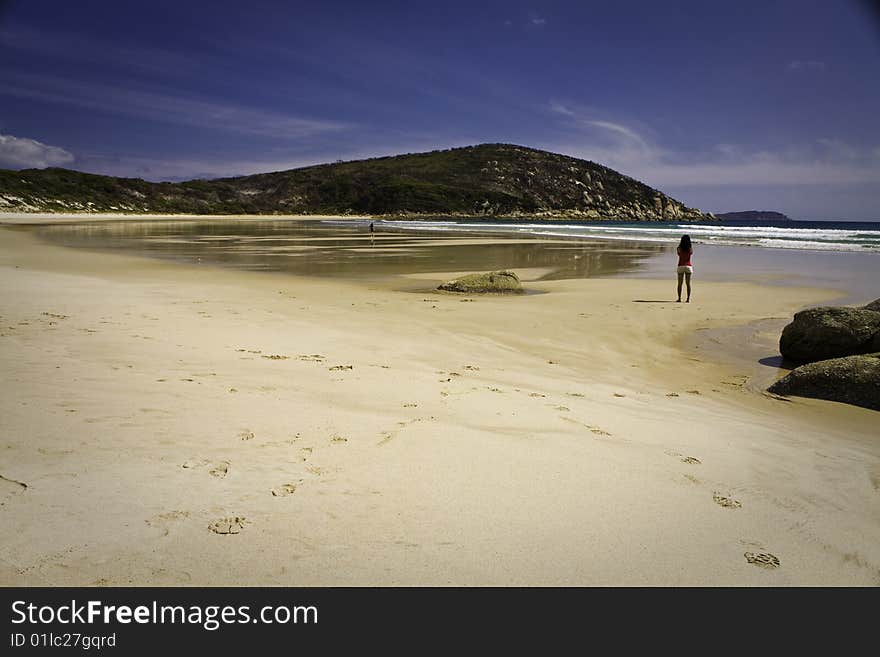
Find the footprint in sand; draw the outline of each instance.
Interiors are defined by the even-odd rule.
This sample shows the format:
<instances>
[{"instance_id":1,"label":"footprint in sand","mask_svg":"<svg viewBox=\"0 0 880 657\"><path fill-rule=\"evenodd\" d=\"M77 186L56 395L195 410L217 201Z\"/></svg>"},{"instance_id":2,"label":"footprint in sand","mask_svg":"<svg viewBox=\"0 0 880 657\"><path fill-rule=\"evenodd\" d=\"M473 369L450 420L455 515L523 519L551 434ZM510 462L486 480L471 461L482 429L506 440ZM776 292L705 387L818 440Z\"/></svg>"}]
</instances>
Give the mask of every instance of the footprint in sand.
<instances>
[{"instance_id":1,"label":"footprint in sand","mask_svg":"<svg viewBox=\"0 0 880 657\"><path fill-rule=\"evenodd\" d=\"M587 424L574 419L569 417L559 416L562 420L587 428L591 433L602 436L611 436L612 434L596 426Z\"/></svg>"},{"instance_id":2,"label":"footprint in sand","mask_svg":"<svg viewBox=\"0 0 880 657\"><path fill-rule=\"evenodd\" d=\"M675 392L671 392L666 394L667 397L678 397L679 395L679 394Z\"/></svg>"},{"instance_id":3,"label":"footprint in sand","mask_svg":"<svg viewBox=\"0 0 880 657\"><path fill-rule=\"evenodd\" d=\"M749 563L762 568L770 570L775 569L780 567L780 560L774 555L770 553L759 553L747 552L743 555Z\"/></svg>"},{"instance_id":4,"label":"footprint in sand","mask_svg":"<svg viewBox=\"0 0 880 657\"><path fill-rule=\"evenodd\" d=\"M332 443L336 443L336 444L348 442L348 438L337 435L335 435L331 437L330 442Z\"/></svg>"},{"instance_id":5,"label":"footprint in sand","mask_svg":"<svg viewBox=\"0 0 880 657\"><path fill-rule=\"evenodd\" d=\"M622 398L626 397L626 395L619 393L613 393L613 396L618 398Z\"/></svg>"},{"instance_id":6,"label":"footprint in sand","mask_svg":"<svg viewBox=\"0 0 880 657\"><path fill-rule=\"evenodd\" d=\"M287 483L280 486L271 489L271 494L276 497L283 497L291 495L296 492L297 486L291 483Z\"/></svg>"},{"instance_id":7,"label":"footprint in sand","mask_svg":"<svg viewBox=\"0 0 880 657\"><path fill-rule=\"evenodd\" d=\"M310 362L321 362L325 360L325 356L318 354L313 354L309 355L297 355L298 360Z\"/></svg>"},{"instance_id":8,"label":"footprint in sand","mask_svg":"<svg viewBox=\"0 0 880 657\"><path fill-rule=\"evenodd\" d=\"M681 458L681 462L691 465L696 465L701 464L700 460L694 457L686 456L688 457L685 457Z\"/></svg>"},{"instance_id":9,"label":"footprint in sand","mask_svg":"<svg viewBox=\"0 0 880 657\"><path fill-rule=\"evenodd\" d=\"M545 398L546 396L547 395L540 393L534 392L529 394L530 397L539 398Z\"/></svg>"},{"instance_id":10,"label":"footprint in sand","mask_svg":"<svg viewBox=\"0 0 880 657\"><path fill-rule=\"evenodd\" d=\"M403 406L405 408L414 408L418 407L418 404L414 403L404 403Z\"/></svg>"},{"instance_id":11,"label":"footprint in sand","mask_svg":"<svg viewBox=\"0 0 880 657\"><path fill-rule=\"evenodd\" d=\"M285 360L289 359L289 356L277 354L273 354L271 355L263 355L260 357L264 359L275 360Z\"/></svg>"},{"instance_id":12,"label":"footprint in sand","mask_svg":"<svg viewBox=\"0 0 880 657\"><path fill-rule=\"evenodd\" d=\"M713 501L720 506L727 508L741 508L741 502L737 500L727 496L725 496L717 492L713 492Z\"/></svg>"},{"instance_id":13,"label":"footprint in sand","mask_svg":"<svg viewBox=\"0 0 880 657\"><path fill-rule=\"evenodd\" d=\"M159 529L163 531L163 536L167 536L170 532L169 523L189 517L189 513L185 511L180 511L176 510L156 515L145 520L145 523L151 527Z\"/></svg>"},{"instance_id":14,"label":"footprint in sand","mask_svg":"<svg viewBox=\"0 0 880 657\"><path fill-rule=\"evenodd\" d=\"M248 430L244 430L238 434L238 438L243 441L248 441L254 439L255 435L252 431Z\"/></svg>"},{"instance_id":15,"label":"footprint in sand","mask_svg":"<svg viewBox=\"0 0 880 657\"><path fill-rule=\"evenodd\" d=\"M230 463L225 461L215 465L209 471L209 475L219 478L224 478L227 476Z\"/></svg>"},{"instance_id":16,"label":"footprint in sand","mask_svg":"<svg viewBox=\"0 0 880 657\"><path fill-rule=\"evenodd\" d=\"M554 407L555 410L563 412L569 412L570 410L571 409L565 406L560 405Z\"/></svg>"},{"instance_id":17,"label":"footprint in sand","mask_svg":"<svg viewBox=\"0 0 880 657\"><path fill-rule=\"evenodd\" d=\"M211 475L218 478L223 478L227 475L230 463L227 461L212 465L209 460L201 459L191 459L182 464L182 467L186 469L200 469L210 465L211 467L208 472Z\"/></svg>"},{"instance_id":18,"label":"footprint in sand","mask_svg":"<svg viewBox=\"0 0 880 657\"><path fill-rule=\"evenodd\" d=\"M473 371L478 371L481 369L477 366L468 365L464 365L463 368L464 370Z\"/></svg>"},{"instance_id":19,"label":"footprint in sand","mask_svg":"<svg viewBox=\"0 0 880 657\"><path fill-rule=\"evenodd\" d=\"M208 528L211 532L222 535L229 534L236 534L240 533L248 522L246 518L237 516L233 517L227 517L216 520L209 525Z\"/></svg>"},{"instance_id":20,"label":"footprint in sand","mask_svg":"<svg viewBox=\"0 0 880 657\"><path fill-rule=\"evenodd\" d=\"M337 366L332 366L328 368L331 371L342 371L353 370L353 365L335 365Z\"/></svg>"}]
</instances>

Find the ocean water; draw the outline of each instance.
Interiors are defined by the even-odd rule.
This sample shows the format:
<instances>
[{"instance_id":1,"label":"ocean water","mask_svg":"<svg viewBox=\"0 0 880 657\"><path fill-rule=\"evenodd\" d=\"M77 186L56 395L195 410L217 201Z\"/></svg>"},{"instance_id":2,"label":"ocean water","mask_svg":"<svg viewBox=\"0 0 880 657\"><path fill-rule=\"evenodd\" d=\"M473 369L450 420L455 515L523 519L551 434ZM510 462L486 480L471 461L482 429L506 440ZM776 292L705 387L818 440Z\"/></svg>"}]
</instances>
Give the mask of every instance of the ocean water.
<instances>
[{"instance_id":1,"label":"ocean water","mask_svg":"<svg viewBox=\"0 0 880 657\"><path fill-rule=\"evenodd\" d=\"M688 223L684 222L513 222L497 220L486 222L460 221L442 219L435 221L398 221L377 223L378 230L411 231L421 234L464 234L541 239L564 239L576 243L605 244L609 250L631 247L646 248L654 244L661 251L638 261L638 267L617 275L653 278L669 277L677 264L675 249L682 234L690 234L694 248L695 278L705 280L743 280L781 286L796 285L838 290L840 294L834 303L857 304L880 298L880 222L788 221Z\"/></svg>"},{"instance_id":2,"label":"ocean water","mask_svg":"<svg viewBox=\"0 0 880 657\"><path fill-rule=\"evenodd\" d=\"M172 220L132 220L46 224L24 228L51 242L88 250L123 252L189 263L312 276L332 276L367 282L392 280L397 289L410 289L412 274L511 269L539 271L538 280L619 276L669 279L674 286L677 260L675 249L682 233L690 233L694 244L695 285L704 280L743 280L783 287L793 285L838 290L837 303L851 304L864 303L880 297L880 223L790 222L775 224L724 224L580 222L552 223L496 221L480 222L439 219L430 221L375 221L376 233L372 240L368 231L369 220L335 219L308 222L294 217L231 217L222 219Z\"/></svg>"},{"instance_id":3,"label":"ocean water","mask_svg":"<svg viewBox=\"0 0 880 657\"><path fill-rule=\"evenodd\" d=\"M880 222L844 222L822 221L707 223L657 222L541 222L510 222L498 221L484 222L439 220L430 222L420 221L379 222L380 226L387 226L402 230L449 232L472 232L556 237L667 243L680 234L689 234L694 243L719 246L748 246L761 248L848 252L868 252L880 255Z\"/></svg>"}]
</instances>

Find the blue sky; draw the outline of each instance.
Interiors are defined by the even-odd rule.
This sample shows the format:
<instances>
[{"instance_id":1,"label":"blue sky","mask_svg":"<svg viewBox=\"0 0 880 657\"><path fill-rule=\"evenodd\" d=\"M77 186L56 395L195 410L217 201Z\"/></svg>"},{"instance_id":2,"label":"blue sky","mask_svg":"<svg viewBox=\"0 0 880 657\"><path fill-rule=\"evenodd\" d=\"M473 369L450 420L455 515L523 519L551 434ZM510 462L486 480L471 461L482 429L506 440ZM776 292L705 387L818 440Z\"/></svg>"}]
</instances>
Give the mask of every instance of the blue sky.
<instances>
[{"instance_id":1,"label":"blue sky","mask_svg":"<svg viewBox=\"0 0 880 657\"><path fill-rule=\"evenodd\" d=\"M541 2L409 2L111 1L0 0L0 167L61 166L105 174L172 180L272 171L323 162L490 142L510 142L592 159L641 180L705 211L776 209L801 219L880 219L880 14L864 2L831 1Z\"/></svg>"}]
</instances>

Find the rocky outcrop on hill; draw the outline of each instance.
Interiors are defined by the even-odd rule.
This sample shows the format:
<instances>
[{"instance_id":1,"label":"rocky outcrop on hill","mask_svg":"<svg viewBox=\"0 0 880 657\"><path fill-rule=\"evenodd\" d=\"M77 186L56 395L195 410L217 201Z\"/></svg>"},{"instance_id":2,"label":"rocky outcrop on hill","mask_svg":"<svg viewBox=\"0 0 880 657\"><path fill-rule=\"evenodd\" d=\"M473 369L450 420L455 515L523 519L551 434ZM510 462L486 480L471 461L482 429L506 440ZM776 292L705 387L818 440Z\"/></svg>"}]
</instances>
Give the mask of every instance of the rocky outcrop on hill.
<instances>
[{"instance_id":1,"label":"rocky outcrop on hill","mask_svg":"<svg viewBox=\"0 0 880 657\"><path fill-rule=\"evenodd\" d=\"M520 280L514 272L508 271L496 271L494 272L471 274L441 284L438 289L444 291L466 293L512 293L519 294L524 292Z\"/></svg>"},{"instance_id":2,"label":"rocky outcrop on hill","mask_svg":"<svg viewBox=\"0 0 880 657\"><path fill-rule=\"evenodd\" d=\"M862 354L880 350L880 308L879 300L860 308L838 307L826 307L812 308L796 313L792 322L785 327L781 336L779 346L781 355L786 359L798 362L811 362L851 355Z\"/></svg>"},{"instance_id":3,"label":"rocky outcrop on hill","mask_svg":"<svg viewBox=\"0 0 880 657\"><path fill-rule=\"evenodd\" d=\"M485 144L461 148L314 166L285 171L213 180L196 180L179 183L153 183L142 180L109 177L56 168L40 170L0 171L0 211L183 213L208 214L366 214L395 217L463 216L528 218L542 220L567 219L649 221L694 221L715 219L640 182L594 162L515 145Z\"/></svg>"},{"instance_id":4,"label":"rocky outcrop on hill","mask_svg":"<svg viewBox=\"0 0 880 657\"><path fill-rule=\"evenodd\" d=\"M875 353L825 360L800 366L772 385L768 390L776 394L814 398L851 404L875 410L880 410L880 353Z\"/></svg>"}]
</instances>

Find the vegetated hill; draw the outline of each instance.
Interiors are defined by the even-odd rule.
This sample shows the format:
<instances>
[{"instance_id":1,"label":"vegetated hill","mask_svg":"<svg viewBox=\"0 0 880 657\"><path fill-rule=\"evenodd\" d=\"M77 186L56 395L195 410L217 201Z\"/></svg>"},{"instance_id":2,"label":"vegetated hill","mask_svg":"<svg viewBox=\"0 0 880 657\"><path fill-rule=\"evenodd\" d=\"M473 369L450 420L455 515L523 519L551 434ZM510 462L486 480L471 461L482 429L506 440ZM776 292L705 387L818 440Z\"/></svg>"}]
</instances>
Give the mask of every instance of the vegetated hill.
<instances>
[{"instance_id":1,"label":"vegetated hill","mask_svg":"<svg viewBox=\"0 0 880 657\"><path fill-rule=\"evenodd\" d=\"M292 170L213 180L196 180L179 183L153 183L138 179L109 177L56 168L0 172L0 211L182 213L211 214L361 214L403 216L480 216L535 217L550 219L699 220L713 217L685 205L642 183L596 163L524 147L500 143L313 166Z\"/></svg>"},{"instance_id":2,"label":"vegetated hill","mask_svg":"<svg viewBox=\"0 0 880 657\"><path fill-rule=\"evenodd\" d=\"M774 211L764 211L751 210L747 211L721 213L714 216L723 222L744 221L793 221L790 217L782 213Z\"/></svg>"}]
</instances>

